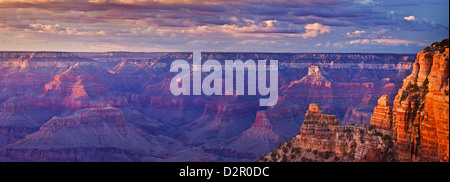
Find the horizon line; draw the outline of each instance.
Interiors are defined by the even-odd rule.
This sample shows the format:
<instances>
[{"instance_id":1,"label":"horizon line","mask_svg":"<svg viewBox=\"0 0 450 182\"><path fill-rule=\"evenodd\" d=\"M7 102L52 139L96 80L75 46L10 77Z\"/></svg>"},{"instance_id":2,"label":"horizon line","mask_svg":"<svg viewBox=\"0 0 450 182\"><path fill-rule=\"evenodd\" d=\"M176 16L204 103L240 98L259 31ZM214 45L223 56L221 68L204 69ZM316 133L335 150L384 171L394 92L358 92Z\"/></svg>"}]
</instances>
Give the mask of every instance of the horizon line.
<instances>
[{"instance_id":1,"label":"horizon line","mask_svg":"<svg viewBox=\"0 0 450 182\"><path fill-rule=\"evenodd\" d=\"M420 52L413 53L409 53L387 52L274 52L256 51L254 52L250 51L199 51L202 53L250 53L271 54L322 54L416 54ZM196 51L142 51L46 51L48 50L41 51L43 50L38 51L26 50L27 51L19 50L12 50L10 51L6 50L0 50L0 52L50 52L71 53L192 53Z\"/></svg>"}]
</instances>

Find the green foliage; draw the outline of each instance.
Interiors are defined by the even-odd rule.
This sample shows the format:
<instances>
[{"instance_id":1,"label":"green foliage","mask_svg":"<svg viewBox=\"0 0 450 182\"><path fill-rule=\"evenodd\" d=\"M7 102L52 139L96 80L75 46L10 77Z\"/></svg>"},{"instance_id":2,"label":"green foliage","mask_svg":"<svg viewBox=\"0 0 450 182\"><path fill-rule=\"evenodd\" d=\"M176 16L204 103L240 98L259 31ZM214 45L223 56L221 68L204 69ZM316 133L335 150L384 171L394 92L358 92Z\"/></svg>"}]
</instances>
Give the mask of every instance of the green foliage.
<instances>
[{"instance_id":1,"label":"green foliage","mask_svg":"<svg viewBox=\"0 0 450 182\"><path fill-rule=\"evenodd\" d=\"M273 158L276 157L276 153L275 152L271 152L270 156Z\"/></svg>"},{"instance_id":2,"label":"green foliage","mask_svg":"<svg viewBox=\"0 0 450 182\"><path fill-rule=\"evenodd\" d=\"M401 97L400 100L401 101L405 100L408 96L408 93L407 92L403 92Z\"/></svg>"},{"instance_id":3,"label":"green foliage","mask_svg":"<svg viewBox=\"0 0 450 182\"><path fill-rule=\"evenodd\" d=\"M283 153L287 153L288 149L285 147L282 148Z\"/></svg>"},{"instance_id":4,"label":"green foliage","mask_svg":"<svg viewBox=\"0 0 450 182\"><path fill-rule=\"evenodd\" d=\"M444 39L440 42L436 42L431 45L436 45L434 46L439 47L439 53L442 53L446 50L444 49L449 47L449 39Z\"/></svg>"},{"instance_id":5,"label":"green foliage","mask_svg":"<svg viewBox=\"0 0 450 182\"><path fill-rule=\"evenodd\" d=\"M376 131L373 135L375 136L379 136L383 137L383 134L380 132Z\"/></svg>"},{"instance_id":6,"label":"green foliage","mask_svg":"<svg viewBox=\"0 0 450 182\"><path fill-rule=\"evenodd\" d=\"M406 89L412 93L419 91L419 87L415 84L413 84L409 83Z\"/></svg>"},{"instance_id":7,"label":"green foliage","mask_svg":"<svg viewBox=\"0 0 450 182\"><path fill-rule=\"evenodd\" d=\"M286 145L288 148L291 148L292 144L293 143L289 140Z\"/></svg>"},{"instance_id":8,"label":"green foliage","mask_svg":"<svg viewBox=\"0 0 450 182\"><path fill-rule=\"evenodd\" d=\"M373 125L369 125L368 130L371 131L376 128L375 127L374 125Z\"/></svg>"},{"instance_id":9,"label":"green foliage","mask_svg":"<svg viewBox=\"0 0 450 182\"><path fill-rule=\"evenodd\" d=\"M392 140L392 137L389 135L384 135L383 139L386 140Z\"/></svg>"},{"instance_id":10,"label":"green foliage","mask_svg":"<svg viewBox=\"0 0 450 182\"><path fill-rule=\"evenodd\" d=\"M362 136L364 134L364 130L362 129L360 129L359 132Z\"/></svg>"},{"instance_id":11,"label":"green foliage","mask_svg":"<svg viewBox=\"0 0 450 182\"><path fill-rule=\"evenodd\" d=\"M328 159L330 157L330 153L328 151L324 153L323 157L324 159Z\"/></svg>"},{"instance_id":12,"label":"green foliage","mask_svg":"<svg viewBox=\"0 0 450 182\"><path fill-rule=\"evenodd\" d=\"M300 149L298 148L292 148L291 151L291 153L300 153Z\"/></svg>"},{"instance_id":13,"label":"green foliage","mask_svg":"<svg viewBox=\"0 0 450 182\"><path fill-rule=\"evenodd\" d=\"M297 155L291 154L290 157L292 159L294 159L296 156Z\"/></svg>"},{"instance_id":14,"label":"green foliage","mask_svg":"<svg viewBox=\"0 0 450 182\"><path fill-rule=\"evenodd\" d=\"M444 49L449 47L449 39L444 39L440 42L435 42L430 45L432 46L438 48L439 48L439 53L442 53L446 50ZM428 46L424 49L424 52L428 52L432 49L430 48L432 47Z\"/></svg>"},{"instance_id":15,"label":"green foliage","mask_svg":"<svg viewBox=\"0 0 450 182\"><path fill-rule=\"evenodd\" d=\"M345 127L344 132L349 133L352 131L350 128L346 128Z\"/></svg>"},{"instance_id":16,"label":"green foliage","mask_svg":"<svg viewBox=\"0 0 450 182\"><path fill-rule=\"evenodd\" d=\"M309 160L307 158L303 157L301 158L301 162L307 162Z\"/></svg>"},{"instance_id":17,"label":"green foliage","mask_svg":"<svg viewBox=\"0 0 450 182\"><path fill-rule=\"evenodd\" d=\"M340 160L339 159L339 157L335 156L334 159L336 161Z\"/></svg>"},{"instance_id":18,"label":"green foliage","mask_svg":"<svg viewBox=\"0 0 450 182\"><path fill-rule=\"evenodd\" d=\"M427 77L424 81L423 86L423 90L426 92L428 92L428 86L429 82Z\"/></svg>"},{"instance_id":19,"label":"green foliage","mask_svg":"<svg viewBox=\"0 0 450 182\"><path fill-rule=\"evenodd\" d=\"M287 158L285 154L283 154L281 162L287 162Z\"/></svg>"},{"instance_id":20,"label":"green foliage","mask_svg":"<svg viewBox=\"0 0 450 182\"><path fill-rule=\"evenodd\" d=\"M353 123L351 123L351 126L355 126L355 124Z\"/></svg>"},{"instance_id":21,"label":"green foliage","mask_svg":"<svg viewBox=\"0 0 450 182\"><path fill-rule=\"evenodd\" d=\"M259 159L259 161L263 161L264 157L265 156L261 156Z\"/></svg>"},{"instance_id":22,"label":"green foliage","mask_svg":"<svg viewBox=\"0 0 450 182\"><path fill-rule=\"evenodd\" d=\"M314 155L317 155L318 151L316 150L313 151Z\"/></svg>"}]
</instances>

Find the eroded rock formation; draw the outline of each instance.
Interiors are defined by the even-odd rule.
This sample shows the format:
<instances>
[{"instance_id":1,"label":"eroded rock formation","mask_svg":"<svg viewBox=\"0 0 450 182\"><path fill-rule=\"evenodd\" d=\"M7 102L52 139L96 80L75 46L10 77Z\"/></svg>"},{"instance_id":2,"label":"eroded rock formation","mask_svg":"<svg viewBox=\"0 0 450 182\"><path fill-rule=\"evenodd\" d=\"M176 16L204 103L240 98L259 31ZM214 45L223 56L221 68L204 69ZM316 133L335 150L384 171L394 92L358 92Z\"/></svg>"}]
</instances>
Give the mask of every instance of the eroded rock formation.
<instances>
[{"instance_id":1,"label":"eroded rock formation","mask_svg":"<svg viewBox=\"0 0 450 182\"><path fill-rule=\"evenodd\" d=\"M406 78L402 87L395 98L393 107L394 129L399 147L399 161L449 161L449 85L449 79L448 75L449 69L449 58L448 39L447 46L443 51L439 51L443 47L432 46L430 50L418 53L411 75Z\"/></svg>"}]
</instances>

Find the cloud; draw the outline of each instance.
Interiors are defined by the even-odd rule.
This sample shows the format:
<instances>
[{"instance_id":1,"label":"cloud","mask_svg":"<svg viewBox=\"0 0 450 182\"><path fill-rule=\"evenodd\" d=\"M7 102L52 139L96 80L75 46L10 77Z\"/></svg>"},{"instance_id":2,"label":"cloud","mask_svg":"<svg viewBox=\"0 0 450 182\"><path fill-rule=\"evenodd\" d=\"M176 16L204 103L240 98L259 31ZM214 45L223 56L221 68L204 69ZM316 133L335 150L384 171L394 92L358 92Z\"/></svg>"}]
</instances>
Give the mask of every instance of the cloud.
<instances>
[{"instance_id":1,"label":"cloud","mask_svg":"<svg viewBox=\"0 0 450 182\"><path fill-rule=\"evenodd\" d=\"M411 7L417 7L421 2L399 2L395 5L391 2L367 0L269 0L264 2L253 0L0 0L0 36L2 40L8 40L23 44L22 39L15 41L14 37L20 34L26 35L27 40L35 39L39 41L52 42L75 42L85 45L93 42L102 43L109 43L120 42L120 45L131 47L153 48L183 50L190 49L193 45L206 48L213 47L218 50L230 47L235 50L265 44L274 47L279 44L283 48L279 42L288 43L295 46L283 47L295 51L303 51L302 47L312 47L316 44L321 47L365 44L370 45L422 45L417 42L434 39L437 35L448 35L448 24L441 25L429 16L425 16L418 19L405 13ZM219 45L210 46L214 42L224 42ZM116 49L120 47L104 46ZM398 6L407 3L408 6ZM411 22L411 17L416 20Z\"/></svg>"},{"instance_id":2,"label":"cloud","mask_svg":"<svg viewBox=\"0 0 450 182\"><path fill-rule=\"evenodd\" d=\"M360 30L355 30L354 32L350 32L346 33L347 37L361 37L362 34L366 34L366 31Z\"/></svg>"},{"instance_id":3,"label":"cloud","mask_svg":"<svg viewBox=\"0 0 450 182\"><path fill-rule=\"evenodd\" d=\"M357 40L352 40L347 42L347 44L369 44L371 41L368 39L355 39Z\"/></svg>"},{"instance_id":4,"label":"cloud","mask_svg":"<svg viewBox=\"0 0 450 182\"><path fill-rule=\"evenodd\" d=\"M379 39L357 39L345 42L347 43L345 44L379 44L391 46L404 45L408 45L425 46L425 44L419 42L401 39L389 38L383 38Z\"/></svg>"},{"instance_id":5,"label":"cloud","mask_svg":"<svg viewBox=\"0 0 450 182\"><path fill-rule=\"evenodd\" d=\"M321 34L327 33L331 32L331 27L322 25L323 24L317 23L312 23L314 24L309 24L305 25L305 30L306 32L302 34L300 34L301 37L305 39L307 38L311 38L316 37Z\"/></svg>"},{"instance_id":6,"label":"cloud","mask_svg":"<svg viewBox=\"0 0 450 182\"><path fill-rule=\"evenodd\" d=\"M104 31L79 31L78 29L69 27L63 27L58 24L53 25L39 24L29 24L29 27L31 28L26 28L25 31L34 31L40 33L47 33L61 35L89 35L102 36L106 35L106 32Z\"/></svg>"},{"instance_id":7,"label":"cloud","mask_svg":"<svg viewBox=\"0 0 450 182\"><path fill-rule=\"evenodd\" d=\"M388 45L395 45L402 44L407 45L411 44L421 46L425 46L426 44L418 42L406 40L398 39L372 39L372 41L379 43L385 44Z\"/></svg>"},{"instance_id":8,"label":"cloud","mask_svg":"<svg viewBox=\"0 0 450 182\"><path fill-rule=\"evenodd\" d=\"M415 16L408 16L403 18L408 21L412 21L416 20Z\"/></svg>"},{"instance_id":9,"label":"cloud","mask_svg":"<svg viewBox=\"0 0 450 182\"><path fill-rule=\"evenodd\" d=\"M277 43L278 42L271 40L273 41L265 40L245 40L240 42L237 44L246 45L272 45Z\"/></svg>"}]
</instances>

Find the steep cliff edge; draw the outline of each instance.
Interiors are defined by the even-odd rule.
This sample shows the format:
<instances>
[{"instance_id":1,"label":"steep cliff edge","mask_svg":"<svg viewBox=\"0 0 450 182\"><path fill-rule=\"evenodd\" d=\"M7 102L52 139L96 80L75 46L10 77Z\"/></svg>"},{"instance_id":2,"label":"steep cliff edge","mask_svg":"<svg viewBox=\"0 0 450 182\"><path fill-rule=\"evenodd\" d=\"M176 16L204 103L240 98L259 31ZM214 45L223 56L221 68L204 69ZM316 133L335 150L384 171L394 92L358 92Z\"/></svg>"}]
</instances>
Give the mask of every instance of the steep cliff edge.
<instances>
[{"instance_id":1,"label":"steep cliff edge","mask_svg":"<svg viewBox=\"0 0 450 182\"><path fill-rule=\"evenodd\" d=\"M372 162L395 161L396 157L396 153L394 150L394 144L392 140L391 132L387 131L382 131L378 128L361 126L340 126L340 122L335 115L331 115L325 114L317 104L311 104L305 115L305 119L303 123L299 134L273 150L267 155L260 158L259 161L299 161L306 162L310 161L323 162Z\"/></svg>"},{"instance_id":2,"label":"steep cliff edge","mask_svg":"<svg viewBox=\"0 0 450 182\"><path fill-rule=\"evenodd\" d=\"M4 158L8 158L14 161L159 161L170 153L184 149L179 141L163 136L153 136L137 128L126 120L121 110L113 107L105 108L92 108L79 110L71 116L63 117L54 117L43 125L41 126L39 130L14 143L8 145L1 149L0 153Z\"/></svg>"},{"instance_id":3,"label":"steep cliff edge","mask_svg":"<svg viewBox=\"0 0 450 182\"><path fill-rule=\"evenodd\" d=\"M449 84L449 59L448 38L439 43L434 43L429 47L417 54L417 58L413 66L413 70L410 76L405 79L402 87L395 98L393 110L394 124L394 129L399 147L399 161L449 161Z\"/></svg>"},{"instance_id":4,"label":"steep cliff edge","mask_svg":"<svg viewBox=\"0 0 450 182\"><path fill-rule=\"evenodd\" d=\"M446 39L441 42L437 42L426 48L418 54L411 75L405 78L403 85L399 90L393 102L393 108L391 108L391 99L389 95L384 95L380 97L371 117L369 128L364 125L360 127L352 126L340 126L340 121L333 115L325 114L317 104L311 104L307 112L299 134L261 158L258 161L367 161L373 162L387 161L414 162L418 161L427 162L449 162L449 156L449 67L449 41Z\"/></svg>"}]
</instances>

